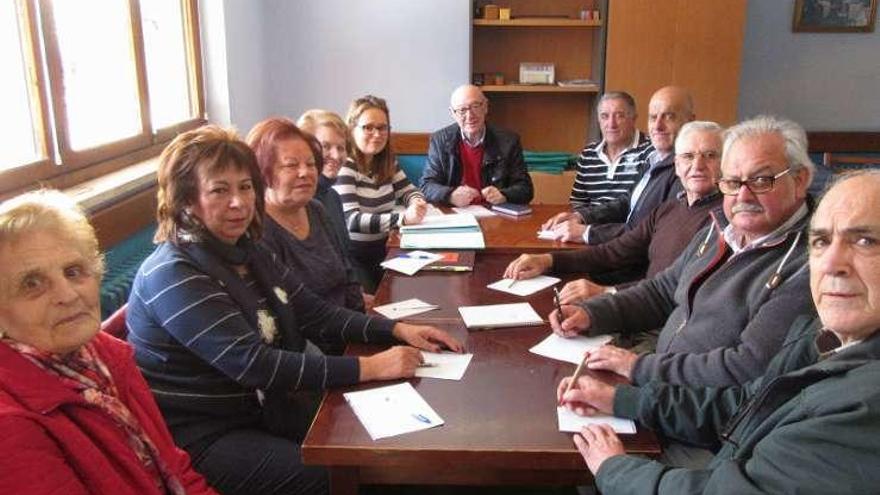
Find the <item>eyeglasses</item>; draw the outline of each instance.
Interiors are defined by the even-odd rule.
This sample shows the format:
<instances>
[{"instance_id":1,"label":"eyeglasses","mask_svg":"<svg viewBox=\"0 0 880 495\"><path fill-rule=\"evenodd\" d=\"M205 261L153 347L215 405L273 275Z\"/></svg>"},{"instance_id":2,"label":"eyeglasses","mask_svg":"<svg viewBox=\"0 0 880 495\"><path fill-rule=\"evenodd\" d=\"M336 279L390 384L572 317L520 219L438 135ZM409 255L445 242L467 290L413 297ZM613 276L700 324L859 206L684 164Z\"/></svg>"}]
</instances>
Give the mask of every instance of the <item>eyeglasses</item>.
<instances>
[{"instance_id":1,"label":"eyeglasses","mask_svg":"<svg viewBox=\"0 0 880 495\"><path fill-rule=\"evenodd\" d=\"M685 152L676 155L683 161L688 164L693 163L698 156L705 160L709 160L714 161L720 159L720 153L713 150L708 151L694 152Z\"/></svg>"},{"instance_id":2,"label":"eyeglasses","mask_svg":"<svg viewBox=\"0 0 880 495\"><path fill-rule=\"evenodd\" d=\"M777 179L792 171L792 167L790 166L774 176L766 176L754 177L746 180L734 179L720 179L717 183L722 194L727 195L737 195L744 185L752 194L762 194L773 190Z\"/></svg>"},{"instance_id":3,"label":"eyeglasses","mask_svg":"<svg viewBox=\"0 0 880 495\"><path fill-rule=\"evenodd\" d=\"M387 125L381 124L379 125L366 124L358 126L364 133L373 134L377 133L384 134L388 132L390 127Z\"/></svg>"},{"instance_id":4,"label":"eyeglasses","mask_svg":"<svg viewBox=\"0 0 880 495\"><path fill-rule=\"evenodd\" d=\"M461 106L456 108L451 108L451 110L456 116L460 117L464 117L468 112L475 113L483 109L486 103L482 101L478 101L470 104Z\"/></svg>"}]
</instances>

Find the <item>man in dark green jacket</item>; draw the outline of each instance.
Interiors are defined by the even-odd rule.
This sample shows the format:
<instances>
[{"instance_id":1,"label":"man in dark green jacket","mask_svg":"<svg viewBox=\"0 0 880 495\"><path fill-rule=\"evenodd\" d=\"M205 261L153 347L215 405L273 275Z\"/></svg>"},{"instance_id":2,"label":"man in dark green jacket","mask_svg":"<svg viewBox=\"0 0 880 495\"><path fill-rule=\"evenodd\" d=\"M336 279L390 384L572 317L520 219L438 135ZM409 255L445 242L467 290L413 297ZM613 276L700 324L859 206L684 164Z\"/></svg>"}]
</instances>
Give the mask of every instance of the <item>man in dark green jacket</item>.
<instances>
[{"instance_id":1,"label":"man in dark green jacket","mask_svg":"<svg viewBox=\"0 0 880 495\"><path fill-rule=\"evenodd\" d=\"M880 482L880 343L880 171L848 175L830 189L818 207L809 228L810 287L819 318L805 317L795 321L779 354L772 361L764 376L742 387L708 388L677 386L655 381L639 387L625 385L615 387L590 378L579 378L575 388L561 397L567 406L582 414L601 412L635 419L669 438L717 450L716 455L704 469L683 469L626 454L614 431L604 425L585 428L573 438L603 494L670 493L750 494L754 493L845 494L877 493ZM569 378L560 382L559 395L563 394Z\"/></svg>"}]
</instances>

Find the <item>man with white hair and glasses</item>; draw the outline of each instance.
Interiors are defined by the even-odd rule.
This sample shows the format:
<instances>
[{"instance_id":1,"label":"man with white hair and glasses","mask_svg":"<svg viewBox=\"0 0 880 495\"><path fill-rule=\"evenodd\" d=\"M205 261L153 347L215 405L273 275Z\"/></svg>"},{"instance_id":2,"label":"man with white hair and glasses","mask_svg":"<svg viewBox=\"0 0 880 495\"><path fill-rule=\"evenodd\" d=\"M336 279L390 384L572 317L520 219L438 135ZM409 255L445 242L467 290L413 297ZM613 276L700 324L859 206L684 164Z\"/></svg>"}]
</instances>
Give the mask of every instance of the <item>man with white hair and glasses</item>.
<instances>
[{"instance_id":1,"label":"man with white hair and glasses","mask_svg":"<svg viewBox=\"0 0 880 495\"><path fill-rule=\"evenodd\" d=\"M617 332L627 335L662 326L655 352L641 355L613 346L604 346L587 357L588 368L614 371L637 385L657 380L673 384L724 386L744 383L761 375L766 365L779 348L787 329L797 315L812 311L807 284L805 237L802 233L808 217L807 192L814 170L807 153L806 134L798 124L787 120L763 116L735 125L725 133L719 188L724 195L723 214L715 211L711 225L700 231L671 267L635 286L562 307L562 316L555 311L549 317L554 332L568 338L583 333L593 335Z\"/></svg>"}]
</instances>

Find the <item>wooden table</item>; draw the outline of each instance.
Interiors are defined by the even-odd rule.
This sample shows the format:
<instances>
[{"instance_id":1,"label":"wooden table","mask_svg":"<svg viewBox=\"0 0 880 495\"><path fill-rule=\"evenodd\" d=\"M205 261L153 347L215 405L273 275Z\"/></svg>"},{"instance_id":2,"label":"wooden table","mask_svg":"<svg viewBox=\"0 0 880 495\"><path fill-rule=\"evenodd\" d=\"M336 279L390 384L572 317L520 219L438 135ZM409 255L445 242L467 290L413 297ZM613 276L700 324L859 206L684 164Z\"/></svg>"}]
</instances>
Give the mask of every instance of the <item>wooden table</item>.
<instances>
[{"instance_id":1,"label":"wooden table","mask_svg":"<svg viewBox=\"0 0 880 495\"><path fill-rule=\"evenodd\" d=\"M459 323L438 323L462 341L474 357L462 380L412 379L411 384L445 421L443 426L399 436L373 441L342 397L344 392L380 386L375 383L335 390L327 394L302 446L303 462L329 466L331 478L331 492L335 494L357 494L359 484L538 485L575 485L592 483L591 475L573 444L570 434L559 432L556 418L555 389L560 380L574 372L575 366L528 353L528 349L547 336L547 327L527 327L469 332ZM637 434L621 436L628 452L650 455L659 455L659 444L654 434L641 428ZM348 352L357 355L376 352L376 346L358 345L350 347Z\"/></svg>"},{"instance_id":2,"label":"wooden table","mask_svg":"<svg viewBox=\"0 0 880 495\"><path fill-rule=\"evenodd\" d=\"M376 387L383 384L373 383L332 391L327 394L302 446L303 462L328 466L331 474L331 489L333 494L357 494L359 484L538 485L574 485L592 483L591 476L568 434L558 431L555 404L555 389L560 380L574 372L574 365L531 354L527 350L549 335L549 326L511 328L468 332L461 323L457 309L459 305L505 303L527 301L544 317L552 308L552 292L544 290L525 298L487 289L487 284L500 278L503 268L513 256L480 252L472 273L420 273L412 277L387 272L377 292L376 304L415 297L440 305L440 309L406 319L436 325L454 334L474 356L462 381L417 378L409 381L446 422L441 427L374 441L369 436L343 398L343 392ZM651 455L660 453L658 439L650 432L640 428L638 434L622 436L628 452ZM346 353L362 355L379 351L378 346L352 345Z\"/></svg>"},{"instance_id":3,"label":"wooden table","mask_svg":"<svg viewBox=\"0 0 880 495\"><path fill-rule=\"evenodd\" d=\"M486 248L481 252L513 254L543 252L561 249L576 249L583 246L583 244L544 240L538 239L537 234L544 222L552 216L563 211L569 211L568 205L531 205L533 212L528 215L517 217L499 214L493 217L487 217L478 219L484 236ZM389 236L388 247L400 247L400 234L398 230L393 230Z\"/></svg>"}]
</instances>

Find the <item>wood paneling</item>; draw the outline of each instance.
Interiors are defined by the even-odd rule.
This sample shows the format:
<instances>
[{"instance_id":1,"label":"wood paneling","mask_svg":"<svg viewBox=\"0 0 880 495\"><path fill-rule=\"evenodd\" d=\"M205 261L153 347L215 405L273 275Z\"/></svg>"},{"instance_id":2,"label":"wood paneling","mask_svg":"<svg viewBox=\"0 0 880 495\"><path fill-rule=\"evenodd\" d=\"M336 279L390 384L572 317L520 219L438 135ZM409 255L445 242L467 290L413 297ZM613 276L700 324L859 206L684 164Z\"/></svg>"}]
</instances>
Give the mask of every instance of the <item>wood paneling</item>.
<instances>
[{"instance_id":1,"label":"wood paneling","mask_svg":"<svg viewBox=\"0 0 880 495\"><path fill-rule=\"evenodd\" d=\"M105 208L90 213L90 220L95 229L102 251L114 245L155 221L155 214L157 205L156 192L157 187L153 186L122 199Z\"/></svg>"},{"instance_id":2,"label":"wood paneling","mask_svg":"<svg viewBox=\"0 0 880 495\"><path fill-rule=\"evenodd\" d=\"M629 92L636 98L639 111L639 128L646 129L647 107L651 94L662 86L673 84L689 88L693 95L698 119L716 121L723 125L735 123L746 5L746 0L669 0L662 2L650 0L615 0L609 3L605 85L606 90L621 90Z\"/></svg>"},{"instance_id":3,"label":"wood paneling","mask_svg":"<svg viewBox=\"0 0 880 495\"><path fill-rule=\"evenodd\" d=\"M488 119L493 124L515 131L520 135L524 149L532 151L560 151L574 153L580 150L586 141L593 99L592 94L572 93L535 94L502 93L491 95Z\"/></svg>"},{"instance_id":4,"label":"wood paneling","mask_svg":"<svg viewBox=\"0 0 880 495\"><path fill-rule=\"evenodd\" d=\"M816 132L808 132L809 151L817 153L826 152L845 153L849 152L864 153L880 153L880 132L828 132L818 131Z\"/></svg>"},{"instance_id":5,"label":"wood paneling","mask_svg":"<svg viewBox=\"0 0 880 495\"><path fill-rule=\"evenodd\" d=\"M427 154L430 137L430 133L392 133L391 140L393 150L397 154Z\"/></svg>"}]
</instances>

